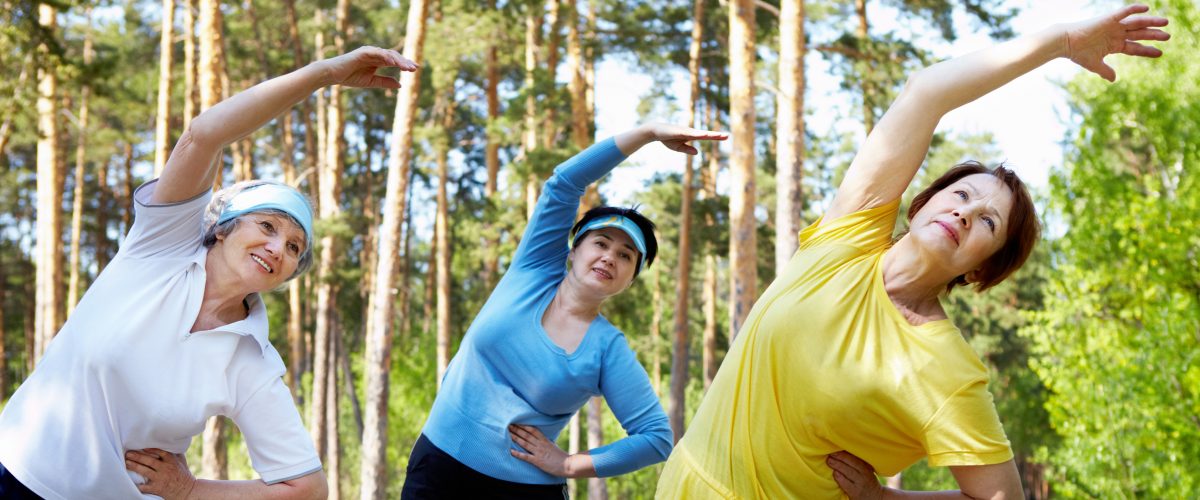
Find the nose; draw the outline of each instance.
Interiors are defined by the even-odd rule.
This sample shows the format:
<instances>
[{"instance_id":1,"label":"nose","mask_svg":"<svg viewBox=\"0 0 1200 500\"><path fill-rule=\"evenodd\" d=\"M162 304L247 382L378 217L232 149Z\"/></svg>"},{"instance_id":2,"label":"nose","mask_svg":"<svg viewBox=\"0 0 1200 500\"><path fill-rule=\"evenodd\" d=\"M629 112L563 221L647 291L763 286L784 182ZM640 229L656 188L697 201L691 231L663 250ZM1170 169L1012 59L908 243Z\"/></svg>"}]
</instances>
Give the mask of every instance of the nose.
<instances>
[{"instance_id":1,"label":"nose","mask_svg":"<svg viewBox=\"0 0 1200 500\"><path fill-rule=\"evenodd\" d=\"M952 214L959 222L964 228L970 228L970 208L961 208L959 209L955 209Z\"/></svg>"}]
</instances>

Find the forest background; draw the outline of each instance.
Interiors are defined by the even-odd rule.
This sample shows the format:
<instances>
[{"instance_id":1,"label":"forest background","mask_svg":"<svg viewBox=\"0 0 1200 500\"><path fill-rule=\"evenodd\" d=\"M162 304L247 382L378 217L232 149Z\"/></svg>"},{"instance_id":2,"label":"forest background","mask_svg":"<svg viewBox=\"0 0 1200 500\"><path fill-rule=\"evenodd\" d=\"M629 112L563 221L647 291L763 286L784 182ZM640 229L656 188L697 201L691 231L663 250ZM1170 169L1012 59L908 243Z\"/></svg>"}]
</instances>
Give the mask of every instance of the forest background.
<instances>
[{"instance_id":1,"label":"forest background","mask_svg":"<svg viewBox=\"0 0 1200 500\"><path fill-rule=\"evenodd\" d=\"M314 270L266 297L274 342L288 364L287 381L324 459L333 497L396 498L408 457L454 348L508 263L541 183L558 162L633 120L650 119L732 131L728 143L704 146L695 160L641 153L584 199L589 206L608 199L637 204L659 225L660 261L603 310L639 353L678 434L685 427L747 310L795 246L795 233L821 214L855 150L913 69L960 52L959 39L1009 39L1025 2L994 0L652 0L171 0L0 1L0 341L0 402L28 375L77 300L114 254L131 222L130 193L155 174L191 117L241 89L309 62L367 44L396 48L424 66L395 92L325 89L226 152L220 185L255 177L281 179L309 193L320 215ZM1089 74L1057 72L1065 101L1055 123L993 105L971 125L943 127L914 186L918 187L963 159L995 163L1019 156L1020 142L998 140L994 129L1061 131L1056 152L1014 165L1033 184L1047 233L1029 263L1008 282L981 295L961 289L946 297L949 313L990 369L995 399L1029 497L1165 498L1190 496L1200 489L1200 194L1194 170L1200 157L1200 65L1187 59L1200 51L1200 10L1192 0L1148 1L1174 35L1161 61L1114 61L1121 79L1110 85ZM237 429L215 418L189 451L191 468L203 478L254 478ZM591 402L559 440L564 449L587 449L624 435L599 398ZM617 478L572 482L574 498L649 498L662 466L657 466ZM913 489L952 488L949 471L920 463L887 481ZM1100 0L1037 26L1104 13L1117 4ZM1046 85L1004 98L1024 103L1046 98ZM611 89L649 78L638 96Z\"/></svg>"}]
</instances>

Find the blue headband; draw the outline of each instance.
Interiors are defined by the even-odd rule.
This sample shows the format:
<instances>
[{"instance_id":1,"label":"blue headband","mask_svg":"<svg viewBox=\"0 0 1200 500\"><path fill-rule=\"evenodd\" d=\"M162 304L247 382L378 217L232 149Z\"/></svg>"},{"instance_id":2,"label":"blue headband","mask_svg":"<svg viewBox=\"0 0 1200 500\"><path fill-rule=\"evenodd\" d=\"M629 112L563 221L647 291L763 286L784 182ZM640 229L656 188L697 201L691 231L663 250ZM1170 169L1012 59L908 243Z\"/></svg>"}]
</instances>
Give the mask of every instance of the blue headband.
<instances>
[{"instance_id":1,"label":"blue headband","mask_svg":"<svg viewBox=\"0 0 1200 500\"><path fill-rule=\"evenodd\" d=\"M313 215L312 210L308 202L299 192L292 188L284 185L270 183L266 183L247 188L233 196L227 203L218 219L217 224L223 223L248 213L269 209L284 211L299 223L305 234L307 247L311 248L313 236L312 221Z\"/></svg>"},{"instance_id":2,"label":"blue headband","mask_svg":"<svg viewBox=\"0 0 1200 500\"><path fill-rule=\"evenodd\" d=\"M620 215L609 215L595 218L580 228L568 247L573 247L583 235L592 230L608 227L613 227L621 229L624 232L633 240L634 244L640 255L636 270L640 271L647 257L644 234L637 224L627 217Z\"/></svg>"}]
</instances>

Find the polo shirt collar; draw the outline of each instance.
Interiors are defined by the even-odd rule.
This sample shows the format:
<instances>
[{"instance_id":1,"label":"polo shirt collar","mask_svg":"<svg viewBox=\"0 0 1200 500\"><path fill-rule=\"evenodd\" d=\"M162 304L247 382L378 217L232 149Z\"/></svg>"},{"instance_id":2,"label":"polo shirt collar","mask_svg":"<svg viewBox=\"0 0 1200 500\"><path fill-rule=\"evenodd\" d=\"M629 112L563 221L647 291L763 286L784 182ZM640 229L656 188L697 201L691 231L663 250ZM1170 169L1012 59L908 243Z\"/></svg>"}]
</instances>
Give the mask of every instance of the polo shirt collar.
<instances>
[{"instance_id":1,"label":"polo shirt collar","mask_svg":"<svg viewBox=\"0 0 1200 500\"><path fill-rule=\"evenodd\" d=\"M215 329L218 330L251 337L258 343L264 357L270 348L270 344L268 336L269 326L266 310L260 294L255 293L248 295L245 299L249 307L249 314L245 319Z\"/></svg>"}]
</instances>

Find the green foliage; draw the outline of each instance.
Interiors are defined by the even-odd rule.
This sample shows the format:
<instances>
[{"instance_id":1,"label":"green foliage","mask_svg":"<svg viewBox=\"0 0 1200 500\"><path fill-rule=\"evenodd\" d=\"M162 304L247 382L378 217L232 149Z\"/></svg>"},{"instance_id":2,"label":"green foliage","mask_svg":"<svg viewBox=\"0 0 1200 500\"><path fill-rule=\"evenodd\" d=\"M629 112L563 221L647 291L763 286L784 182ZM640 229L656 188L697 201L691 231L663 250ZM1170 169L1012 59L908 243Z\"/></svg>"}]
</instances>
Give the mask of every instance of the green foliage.
<instances>
[{"instance_id":1,"label":"green foliage","mask_svg":"<svg viewBox=\"0 0 1200 500\"><path fill-rule=\"evenodd\" d=\"M1158 12L1170 18L1173 38L1159 61L1123 61L1117 66L1121 81L1109 86L1091 74L1082 74L1069 85L1075 108L1084 117L1074 133L1074 149L1070 163L1052 179L1053 210L1069 228L1051 256L1057 266L1047 283L1045 310L1030 315L1031 324L1021 331L1033 342L1033 366L1051 392L1046 405L1054 430L1062 436L1061 447L1041 453L1055 464L1054 473L1064 483L1055 490L1070 497L1099 496L1110 498L1181 498L1194 495L1200 485L1200 396L1195 387L1200 339L1200 270L1196 253L1200 243L1200 191L1194 169L1200 159L1200 85L1200 71L1192 59L1199 47L1200 12L1192 1L1167 1Z\"/></svg>"}]
</instances>

